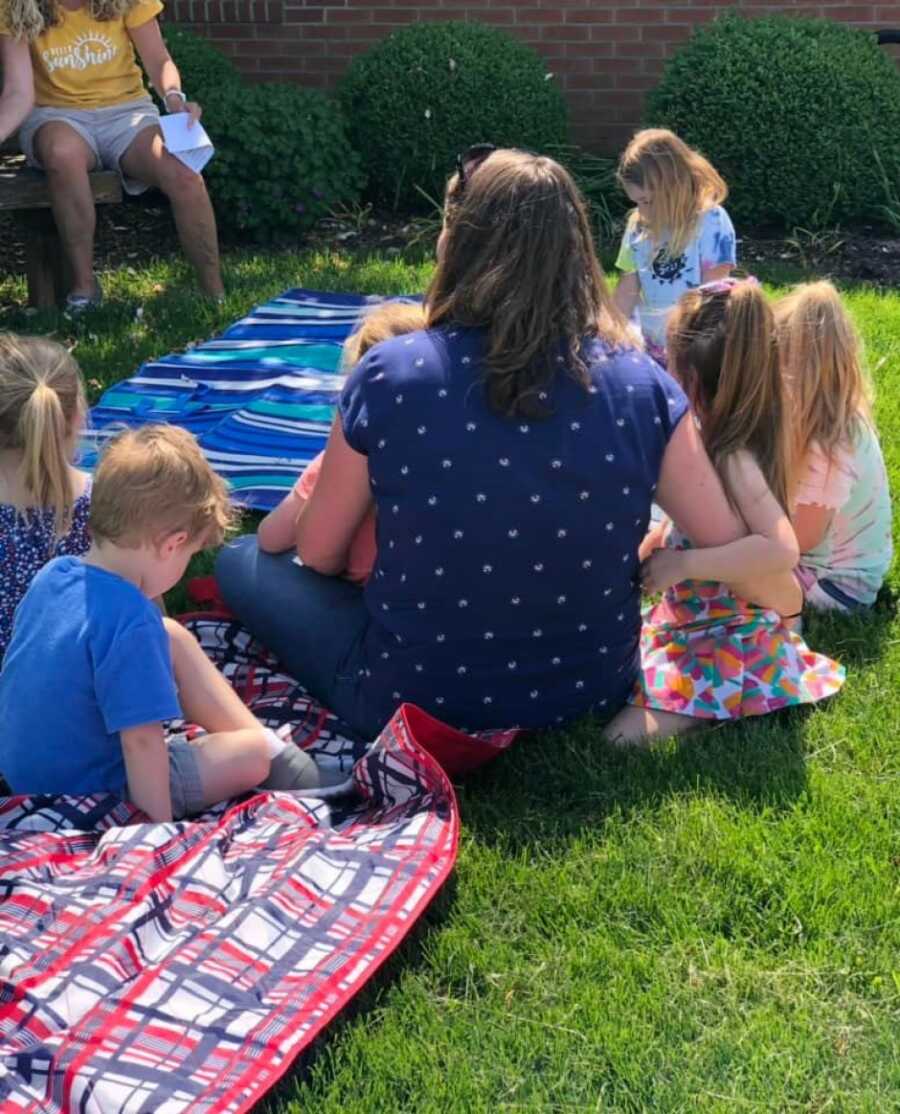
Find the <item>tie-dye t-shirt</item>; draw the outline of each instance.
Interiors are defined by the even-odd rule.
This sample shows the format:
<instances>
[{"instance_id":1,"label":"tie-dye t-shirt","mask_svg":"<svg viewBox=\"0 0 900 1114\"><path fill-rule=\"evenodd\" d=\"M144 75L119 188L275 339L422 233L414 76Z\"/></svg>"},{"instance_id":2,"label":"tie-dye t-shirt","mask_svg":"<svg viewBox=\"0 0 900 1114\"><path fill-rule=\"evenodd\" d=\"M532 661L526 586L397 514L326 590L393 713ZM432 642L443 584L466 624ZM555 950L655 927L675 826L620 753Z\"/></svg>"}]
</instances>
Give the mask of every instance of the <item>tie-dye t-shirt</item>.
<instances>
[{"instance_id":1,"label":"tie-dye t-shirt","mask_svg":"<svg viewBox=\"0 0 900 1114\"><path fill-rule=\"evenodd\" d=\"M798 575L807 592L817 581L826 580L851 600L867 606L873 604L892 559L891 507L887 476L877 433L866 423L861 421L853 446L838 450L831 462L816 444L809 451L795 498L795 504L825 507L834 511L827 533L817 547L801 555Z\"/></svg>"},{"instance_id":2,"label":"tie-dye t-shirt","mask_svg":"<svg viewBox=\"0 0 900 1114\"><path fill-rule=\"evenodd\" d=\"M666 343L666 329L669 313L683 293L701 285L703 270L722 265L736 265L736 243L734 227L726 211L719 205L704 211L699 220L695 236L681 255L669 259L666 244L655 246L637 222L633 219L628 222L616 262L617 268L624 273L638 273L641 292L638 308L641 329L646 340L662 349Z\"/></svg>"}]
</instances>

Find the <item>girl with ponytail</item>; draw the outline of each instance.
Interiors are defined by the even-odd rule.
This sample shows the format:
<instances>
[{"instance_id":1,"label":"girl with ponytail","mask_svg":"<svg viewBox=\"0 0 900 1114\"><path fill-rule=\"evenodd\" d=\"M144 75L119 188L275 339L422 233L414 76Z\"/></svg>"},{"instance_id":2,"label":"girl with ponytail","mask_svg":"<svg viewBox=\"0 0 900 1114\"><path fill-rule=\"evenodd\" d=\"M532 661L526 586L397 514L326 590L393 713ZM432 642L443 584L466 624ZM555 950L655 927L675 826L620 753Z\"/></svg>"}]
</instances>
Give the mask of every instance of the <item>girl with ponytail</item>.
<instances>
[{"instance_id":1,"label":"girl with ponytail","mask_svg":"<svg viewBox=\"0 0 900 1114\"><path fill-rule=\"evenodd\" d=\"M14 612L36 572L51 558L64 554L82 555L90 547L87 525L90 496L90 478L71 464L86 410L84 387L77 363L64 347L44 338L0 334L0 660L5 652L11 635Z\"/></svg>"},{"instance_id":2,"label":"girl with ponytail","mask_svg":"<svg viewBox=\"0 0 900 1114\"><path fill-rule=\"evenodd\" d=\"M835 662L811 651L789 624L801 607L800 593L792 571L798 560L798 547L788 514L791 440L773 315L756 281L728 279L705 285L682 296L670 321L668 336L669 363L691 402L706 450L732 507L747 527L748 536L719 548L696 549L667 521L655 529L641 546L644 589L665 594L645 615L641 637L641 674L628 705L608 726L606 735L618 743L675 735L703 725L771 712L788 706L817 701L840 689L845 673ZM752 577L757 586L752 603L742 591ZM760 577L768 588L759 592Z\"/></svg>"}]
</instances>

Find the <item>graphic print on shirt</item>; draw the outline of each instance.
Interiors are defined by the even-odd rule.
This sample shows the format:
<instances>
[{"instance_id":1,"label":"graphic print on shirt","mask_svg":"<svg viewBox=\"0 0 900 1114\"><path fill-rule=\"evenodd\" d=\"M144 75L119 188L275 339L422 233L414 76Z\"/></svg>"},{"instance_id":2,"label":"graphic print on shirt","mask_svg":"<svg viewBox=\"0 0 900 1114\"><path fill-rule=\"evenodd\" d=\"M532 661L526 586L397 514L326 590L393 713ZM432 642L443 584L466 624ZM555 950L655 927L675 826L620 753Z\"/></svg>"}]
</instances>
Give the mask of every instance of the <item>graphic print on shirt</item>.
<instances>
[{"instance_id":1,"label":"graphic print on shirt","mask_svg":"<svg viewBox=\"0 0 900 1114\"><path fill-rule=\"evenodd\" d=\"M112 40L102 32L92 31L78 36L72 43L45 49L40 54L48 74L58 70L82 71L92 67L106 65L116 57L117 49Z\"/></svg>"},{"instance_id":2,"label":"graphic print on shirt","mask_svg":"<svg viewBox=\"0 0 900 1114\"><path fill-rule=\"evenodd\" d=\"M681 279L687 267L687 256L685 252L675 257L669 256L667 246L660 249L653 258L651 267L654 278L663 283L674 284Z\"/></svg>"}]
</instances>

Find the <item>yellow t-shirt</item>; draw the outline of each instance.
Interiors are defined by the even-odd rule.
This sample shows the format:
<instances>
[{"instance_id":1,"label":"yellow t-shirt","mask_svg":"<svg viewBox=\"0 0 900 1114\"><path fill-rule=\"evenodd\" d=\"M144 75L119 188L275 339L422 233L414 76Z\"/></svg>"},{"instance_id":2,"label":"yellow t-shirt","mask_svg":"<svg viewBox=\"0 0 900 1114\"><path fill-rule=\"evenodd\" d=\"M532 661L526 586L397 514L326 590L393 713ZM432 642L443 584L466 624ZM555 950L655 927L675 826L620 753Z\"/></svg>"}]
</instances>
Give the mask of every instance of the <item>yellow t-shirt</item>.
<instances>
[{"instance_id":1,"label":"yellow t-shirt","mask_svg":"<svg viewBox=\"0 0 900 1114\"><path fill-rule=\"evenodd\" d=\"M160 0L139 0L123 18L107 21L92 19L87 0L83 6L74 12L58 4L59 23L43 31L30 46L33 67L36 105L82 109L103 108L141 98L146 94L143 78L128 31L141 26L158 15L164 8ZM0 14L0 33L8 33L6 19ZM6 7L0 3L0 12Z\"/></svg>"}]
</instances>

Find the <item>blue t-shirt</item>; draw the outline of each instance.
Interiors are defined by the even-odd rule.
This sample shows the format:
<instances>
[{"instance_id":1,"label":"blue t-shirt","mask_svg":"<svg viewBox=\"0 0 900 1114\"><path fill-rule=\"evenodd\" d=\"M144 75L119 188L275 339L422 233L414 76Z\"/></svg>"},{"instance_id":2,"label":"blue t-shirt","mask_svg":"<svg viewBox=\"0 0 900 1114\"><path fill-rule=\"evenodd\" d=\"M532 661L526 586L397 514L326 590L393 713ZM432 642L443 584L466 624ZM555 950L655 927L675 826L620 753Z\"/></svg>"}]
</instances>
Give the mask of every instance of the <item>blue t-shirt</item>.
<instances>
[{"instance_id":1,"label":"blue t-shirt","mask_svg":"<svg viewBox=\"0 0 900 1114\"><path fill-rule=\"evenodd\" d=\"M615 351L594 340L585 345L590 389L576 383L563 366L547 397L551 417L532 421L504 418L490 410L482 387L484 332L474 328L440 328L393 339L373 348L348 377L339 409L347 442L366 456L377 513L377 560L364 594L371 619L365 638L361 687L366 703L386 719L401 700L413 702L460 727L543 726L576 716L592 707L611 709L624 700L637 675L640 622L637 549L646 529L663 454L672 431L688 407L681 389L651 358L633 349Z\"/></svg>"},{"instance_id":2,"label":"blue t-shirt","mask_svg":"<svg viewBox=\"0 0 900 1114\"><path fill-rule=\"evenodd\" d=\"M669 258L666 244L655 245L633 217L627 224L616 263L617 268L625 273L637 273L640 284L640 299L638 309L642 333L654 345L665 349L667 321L671 310L685 291L701 286L703 271L719 265L736 265L735 230L728 214L722 206L714 206L704 211L699 218L695 234L681 255Z\"/></svg>"},{"instance_id":3,"label":"blue t-shirt","mask_svg":"<svg viewBox=\"0 0 900 1114\"><path fill-rule=\"evenodd\" d=\"M0 769L14 792L80 795L106 791L125 796L126 775L119 731L180 716L168 640L159 610L131 582L72 557L60 557L49 562L35 577L16 612L12 638L0 674Z\"/></svg>"}]
</instances>

